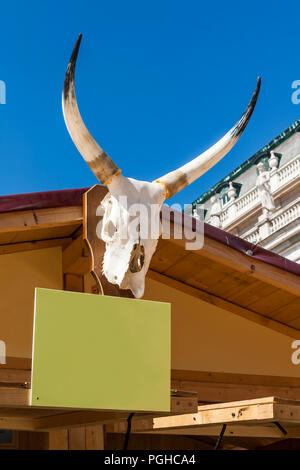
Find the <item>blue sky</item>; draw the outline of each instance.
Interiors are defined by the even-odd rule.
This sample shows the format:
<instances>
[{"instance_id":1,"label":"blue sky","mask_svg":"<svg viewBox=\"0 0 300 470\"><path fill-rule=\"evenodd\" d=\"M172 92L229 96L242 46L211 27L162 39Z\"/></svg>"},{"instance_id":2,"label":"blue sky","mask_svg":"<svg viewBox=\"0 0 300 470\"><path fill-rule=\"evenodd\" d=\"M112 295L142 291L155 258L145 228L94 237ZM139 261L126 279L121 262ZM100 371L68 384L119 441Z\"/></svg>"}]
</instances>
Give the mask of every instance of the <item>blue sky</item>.
<instances>
[{"instance_id":1,"label":"blue sky","mask_svg":"<svg viewBox=\"0 0 300 470\"><path fill-rule=\"evenodd\" d=\"M286 4L268 1L227 1L203 2L194 0L108 1L33 1L2 2L0 37L1 58L0 77L7 85L6 105L0 105L0 120L1 194L8 194L89 186L98 182L75 148L66 130L61 109L61 93L66 66L78 33L84 33L77 67L76 86L80 111L91 133L126 175L139 179L153 180L190 160L218 140L239 118L250 98L258 75L262 75L262 88L258 103L249 125L237 145L219 164L174 198L173 202L189 203L300 117L300 105L291 104L292 82L300 78L299 32L300 28L300 2L291 1Z\"/></svg>"}]
</instances>

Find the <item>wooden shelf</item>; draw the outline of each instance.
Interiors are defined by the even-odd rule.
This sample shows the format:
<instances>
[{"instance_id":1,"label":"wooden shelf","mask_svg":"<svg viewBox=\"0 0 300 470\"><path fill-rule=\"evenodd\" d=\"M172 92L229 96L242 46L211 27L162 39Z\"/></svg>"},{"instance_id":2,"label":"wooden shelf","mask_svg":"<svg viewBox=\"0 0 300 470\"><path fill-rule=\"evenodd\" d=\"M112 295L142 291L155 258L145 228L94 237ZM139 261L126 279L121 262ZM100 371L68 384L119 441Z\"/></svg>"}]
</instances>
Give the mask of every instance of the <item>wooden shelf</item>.
<instances>
[{"instance_id":1,"label":"wooden shelf","mask_svg":"<svg viewBox=\"0 0 300 470\"><path fill-rule=\"evenodd\" d=\"M199 406L197 413L172 416L156 417L152 419L145 419L141 421L137 419L132 419L132 433L145 433L187 435L208 436L218 436L224 424L226 424L226 430L224 436L229 437L261 437L281 439L294 438L300 438L300 401L289 400L272 397L258 399L210 405ZM123 423L118 423L109 427L109 432L114 432L121 433L127 431Z\"/></svg>"},{"instance_id":2,"label":"wooden shelf","mask_svg":"<svg viewBox=\"0 0 300 470\"><path fill-rule=\"evenodd\" d=\"M122 421L126 422L129 415L132 411L98 410L74 409L50 408L34 407L30 405L30 398L31 390L24 385L14 386L8 383L0 385L0 429L6 429L36 431L42 431L99 424L109 424ZM190 393L177 391L172 393L171 398L171 414L196 413L198 404L196 393ZM165 413L143 413L139 412L135 415L140 419L151 418L158 416L165 415Z\"/></svg>"}]
</instances>

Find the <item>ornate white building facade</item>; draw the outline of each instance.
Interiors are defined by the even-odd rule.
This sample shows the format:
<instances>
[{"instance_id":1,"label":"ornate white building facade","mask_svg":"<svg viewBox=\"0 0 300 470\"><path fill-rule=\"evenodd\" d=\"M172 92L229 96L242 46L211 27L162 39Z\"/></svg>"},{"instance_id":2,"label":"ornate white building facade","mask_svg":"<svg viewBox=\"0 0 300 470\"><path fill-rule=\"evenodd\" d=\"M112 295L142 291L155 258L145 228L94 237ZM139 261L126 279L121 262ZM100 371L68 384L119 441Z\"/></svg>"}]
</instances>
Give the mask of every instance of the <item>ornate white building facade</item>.
<instances>
[{"instance_id":1,"label":"ornate white building facade","mask_svg":"<svg viewBox=\"0 0 300 470\"><path fill-rule=\"evenodd\" d=\"M254 155L193 202L188 212L199 216L199 204L204 210L204 220L211 224L260 246L300 263L300 120L298 120Z\"/></svg>"}]
</instances>

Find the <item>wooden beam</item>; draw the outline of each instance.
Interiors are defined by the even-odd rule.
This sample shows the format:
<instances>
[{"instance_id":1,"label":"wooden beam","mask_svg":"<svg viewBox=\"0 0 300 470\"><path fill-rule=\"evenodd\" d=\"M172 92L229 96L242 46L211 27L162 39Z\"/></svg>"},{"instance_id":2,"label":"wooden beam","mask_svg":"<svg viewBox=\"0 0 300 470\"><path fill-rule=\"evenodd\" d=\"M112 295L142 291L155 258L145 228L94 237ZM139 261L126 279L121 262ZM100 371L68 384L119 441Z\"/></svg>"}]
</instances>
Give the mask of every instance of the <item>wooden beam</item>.
<instances>
[{"instance_id":1,"label":"wooden beam","mask_svg":"<svg viewBox=\"0 0 300 470\"><path fill-rule=\"evenodd\" d=\"M265 396L279 396L282 398L293 400L300 400L300 378L240 374L194 371L176 370L172 370L171 376L172 378L171 384L172 388L182 390L192 390L198 393L198 401L202 403L207 403L230 402L238 400L246 400L258 398Z\"/></svg>"},{"instance_id":2,"label":"wooden beam","mask_svg":"<svg viewBox=\"0 0 300 470\"><path fill-rule=\"evenodd\" d=\"M253 277L267 283L291 293L292 295L300 296L299 277L296 275L242 253L234 249L212 239L208 237L205 237L204 244L201 250L194 250L193 253L203 256L223 264L243 273L247 273ZM182 248L185 248L185 243L191 241L184 239L172 239L172 242Z\"/></svg>"},{"instance_id":3,"label":"wooden beam","mask_svg":"<svg viewBox=\"0 0 300 470\"><path fill-rule=\"evenodd\" d=\"M0 407L28 407L30 403L30 391L29 389L13 387L7 386L9 387L0 387Z\"/></svg>"},{"instance_id":4,"label":"wooden beam","mask_svg":"<svg viewBox=\"0 0 300 470\"><path fill-rule=\"evenodd\" d=\"M275 421L279 422L292 423L300 423L300 409L299 402L298 405L294 405L296 404L291 402L291 404L281 403L276 403L274 406L274 415Z\"/></svg>"},{"instance_id":5,"label":"wooden beam","mask_svg":"<svg viewBox=\"0 0 300 470\"><path fill-rule=\"evenodd\" d=\"M11 369L0 369L0 384L3 383L8 383L6 384L13 383L18 383L22 384L31 382L31 371L27 370ZM1 407L1 402L0 405Z\"/></svg>"},{"instance_id":6,"label":"wooden beam","mask_svg":"<svg viewBox=\"0 0 300 470\"><path fill-rule=\"evenodd\" d=\"M64 274L64 290L75 292L83 292L84 290L84 277L78 274Z\"/></svg>"},{"instance_id":7,"label":"wooden beam","mask_svg":"<svg viewBox=\"0 0 300 470\"><path fill-rule=\"evenodd\" d=\"M1 364L0 366L0 370L5 369L15 369L30 370L31 368L31 358L27 358L19 357L21 358L8 356L6 358L6 364Z\"/></svg>"},{"instance_id":8,"label":"wooden beam","mask_svg":"<svg viewBox=\"0 0 300 470\"><path fill-rule=\"evenodd\" d=\"M274 420L273 405L273 398L268 399L248 401L225 403L217 405L198 406L198 413L161 417L151 419L138 420L132 419L132 429L135 432L140 432L161 430L166 432L173 429L180 428L189 429L192 435L195 427L210 425L219 425L237 423L253 422L259 420L263 422L268 422ZM125 429L121 422L117 425L117 429Z\"/></svg>"},{"instance_id":9,"label":"wooden beam","mask_svg":"<svg viewBox=\"0 0 300 470\"><path fill-rule=\"evenodd\" d=\"M246 308L239 306L228 301L189 285L165 275L157 272L150 269L147 274L149 278L182 292L188 295L192 296L216 306L247 319L267 328L271 329L294 339L300 339L300 331L296 329L252 311Z\"/></svg>"},{"instance_id":10,"label":"wooden beam","mask_svg":"<svg viewBox=\"0 0 300 470\"><path fill-rule=\"evenodd\" d=\"M32 230L37 229L42 226L46 227L50 227L62 225L68 225L76 223L81 224L82 222L82 206L70 206L68 207L52 208L33 210L10 212L0 214L0 234L2 231L23 230Z\"/></svg>"},{"instance_id":11,"label":"wooden beam","mask_svg":"<svg viewBox=\"0 0 300 470\"><path fill-rule=\"evenodd\" d=\"M132 432L147 432L160 431L166 434L173 430L180 429L184 429L187 433L192 434L201 427L212 425L216 425L220 426L224 424L235 425L253 425L277 422L284 423L300 424L300 402L279 399L272 397L269 397L260 399L200 406L197 413L161 417L157 417L150 419L137 420L133 418L132 423ZM119 423L114 425L114 432L124 432L127 426L123 423Z\"/></svg>"},{"instance_id":12,"label":"wooden beam","mask_svg":"<svg viewBox=\"0 0 300 470\"><path fill-rule=\"evenodd\" d=\"M54 412L52 416L36 419L34 421L34 426L35 430L42 430L44 431L56 429L60 429L94 425L108 424L122 420L126 421L129 415L129 412L90 411L77 411L67 412L67 410L65 414L62 413L55 415Z\"/></svg>"},{"instance_id":13,"label":"wooden beam","mask_svg":"<svg viewBox=\"0 0 300 470\"><path fill-rule=\"evenodd\" d=\"M224 437L236 438L239 437L258 438L283 439L284 435L275 424L271 423L255 425L227 425ZM211 425L209 426L204 426L194 427L191 431L190 427L186 428L170 429L168 431L162 430L154 430L143 433L143 434L162 435L192 436L215 437L217 438L220 434L223 425ZM288 438L293 438L300 439L300 426L294 426L288 425L283 427L287 433ZM118 425L109 425L109 432L115 432L114 428ZM138 432L133 430L133 434ZM138 434L142 434L139 431Z\"/></svg>"},{"instance_id":14,"label":"wooden beam","mask_svg":"<svg viewBox=\"0 0 300 470\"><path fill-rule=\"evenodd\" d=\"M209 383L186 381L172 381L172 388L177 386L184 390L193 390L197 392L199 402L204 403L214 403L241 400L253 399L272 394L274 394L283 398L298 400L300 399L300 388L279 387L252 385L217 383Z\"/></svg>"},{"instance_id":15,"label":"wooden beam","mask_svg":"<svg viewBox=\"0 0 300 470\"><path fill-rule=\"evenodd\" d=\"M52 416L46 416L35 420L35 430L48 430L52 429L104 424L109 424L118 421L126 421L131 411L116 411L94 410L66 410L63 414L61 409L59 414L55 415L55 410L53 410ZM188 413L193 413L197 409L198 403L196 393L191 396L182 397L178 396L171 397L171 414ZM140 420L146 416L158 416L166 414L164 413L145 413L137 412L136 415Z\"/></svg>"},{"instance_id":16,"label":"wooden beam","mask_svg":"<svg viewBox=\"0 0 300 470\"><path fill-rule=\"evenodd\" d=\"M87 250L83 241L82 236L77 237L72 243L63 250L62 262L63 272L65 273L69 273L82 275L88 273L90 270L90 262Z\"/></svg>"},{"instance_id":17,"label":"wooden beam","mask_svg":"<svg viewBox=\"0 0 300 470\"><path fill-rule=\"evenodd\" d=\"M211 371L200 371L172 369L171 376L174 381L195 381L215 384L218 383L222 383L243 385L258 385L278 387L300 388L300 377L296 377L263 375L217 372ZM272 394L267 396L273 396Z\"/></svg>"},{"instance_id":18,"label":"wooden beam","mask_svg":"<svg viewBox=\"0 0 300 470\"><path fill-rule=\"evenodd\" d=\"M72 207L67 207L47 209L42 209L35 211L22 211L0 214L0 245L14 244L24 242L28 242L36 240L40 241L45 240L70 237L82 224L82 206L74 206Z\"/></svg>"},{"instance_id":19,"label":"wooden beam","mask_svg":"<svg viewBox=\"0 0 300 470\"><path fill-rule=\"evenodd\" d=\"M9 429L39 431L49 431L59 429L73 428L106 424L122 420L126 421L131 411L84 410L56 408L43 408L30 406L30 390L10 386L0 387L0 429ZM171 397L171 413L191 413L197 410L198 403L196 394L184 394L187 396L180 396L179 391L176 395ZM165 413L144 413L136 412L140 418L151 416L156 416L165 415Z\"/></svg>"},{"instance_id":20,"label":"wooden beam","mask_svg":"<svg viewBox=\"0 0 300 470\"><path fill-rule=\"evenodd\" d=\"M5 417L1 417L0 415L0 428L3 429L9 430L24 431L35 431L35 423L34 419L26 418L28 419L21 418Z\"/></svg>"},{"instance_id":21,"label":"wooden beam","mask_svg":"<svg viewBox=\"0 0 300 470\"><path fill-rule=\"evenodd\" d=\"M39 240L26 242L22 242L13 244L13 243L2 245L0 245L0 255L13 253L20 252L29 251L60 246L64 248L72 242L72 238L69 237L65 238L61 238L45 240Z\"/></svg>"}]
</instances>

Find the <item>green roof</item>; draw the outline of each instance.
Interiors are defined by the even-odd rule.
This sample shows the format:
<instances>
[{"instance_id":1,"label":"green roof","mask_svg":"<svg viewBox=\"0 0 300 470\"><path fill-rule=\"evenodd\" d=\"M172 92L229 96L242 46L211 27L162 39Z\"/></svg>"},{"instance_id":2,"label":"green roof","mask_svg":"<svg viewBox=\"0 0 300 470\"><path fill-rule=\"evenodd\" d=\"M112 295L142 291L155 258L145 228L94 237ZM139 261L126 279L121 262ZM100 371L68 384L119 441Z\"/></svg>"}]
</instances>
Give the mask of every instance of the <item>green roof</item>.
<instances>
[{"instance_id":1,"label":"green roof","mask_svg":"<svg viewBox=\"0 0 300 470\"><path fill-rule=\"evenodd\" d=\"M193 208L198 204L203 204L215 194L219 186L227 182L232 181L247 170L249 168L254 165L257 160L262 157L265 153L269 152L278 146L286 140L297 131L300 131L300 119L296 121L289 127L249 158L221 180L217 182L214 186L200 196L194 201L192 203Z\"/></svg>"}]
</instances>

